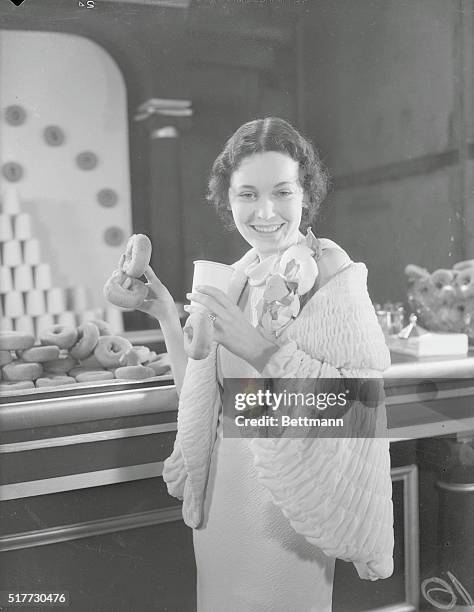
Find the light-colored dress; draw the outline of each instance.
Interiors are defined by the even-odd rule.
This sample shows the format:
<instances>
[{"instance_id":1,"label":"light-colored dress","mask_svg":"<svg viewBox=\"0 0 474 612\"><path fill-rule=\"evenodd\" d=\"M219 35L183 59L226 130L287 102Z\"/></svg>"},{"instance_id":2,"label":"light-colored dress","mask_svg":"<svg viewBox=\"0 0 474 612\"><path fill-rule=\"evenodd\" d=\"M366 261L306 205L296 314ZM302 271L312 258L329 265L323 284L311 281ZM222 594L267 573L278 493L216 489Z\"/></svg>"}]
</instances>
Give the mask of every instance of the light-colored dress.
<instances>
[{"instance_id":1,"label":"light-colored dress","mask_svg":"<svg viewBox=\"0 0 474 612\"><path fill-rule=\"evenodd\" d=\"M222 409L219 416L216 440L212 451L208 484L204 503L202 528L193 531L193 536L197 570L197 612L330 612L335 561L294 531L278 507L272 502L269 490L258 481L247 439L223 438ZM249 364L219 345L217 357L219 383L224 377L245 378L262 377ZM252 323L256 325L255 305L261 297L264 286L249 287L248 283L239 305Z\"/></svg>"}]
</instances>

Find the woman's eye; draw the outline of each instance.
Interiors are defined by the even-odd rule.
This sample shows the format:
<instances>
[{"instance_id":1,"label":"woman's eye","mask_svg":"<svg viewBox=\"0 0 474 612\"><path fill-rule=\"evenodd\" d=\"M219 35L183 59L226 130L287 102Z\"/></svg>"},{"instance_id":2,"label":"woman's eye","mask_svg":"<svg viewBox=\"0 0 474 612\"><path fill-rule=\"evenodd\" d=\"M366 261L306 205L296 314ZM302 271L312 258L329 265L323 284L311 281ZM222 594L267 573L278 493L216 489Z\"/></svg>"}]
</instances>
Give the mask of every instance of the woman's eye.
<instances>
[{"instance_id":1,"label":"woman's eye","mask_svg":"<svg viewBox=\"0 0 474 612\"><path fill-rule=\"evenodd\" d=\"M254 198L255 196L255 194L251 192L244 192L240 194L239 193L239 197L243 199L249 200Z\"/></svg>"},{"instance_id":2,"label":"woman's eye","mask_svg":"<svg viewBox=\"0 0 474 612\"><path fill-rule=\"evenodd\" d=\"M278 193L279 196L285 198L287 198L293 195L293 192L289 190L279 190Z\"/></svg>"}]
</instances>

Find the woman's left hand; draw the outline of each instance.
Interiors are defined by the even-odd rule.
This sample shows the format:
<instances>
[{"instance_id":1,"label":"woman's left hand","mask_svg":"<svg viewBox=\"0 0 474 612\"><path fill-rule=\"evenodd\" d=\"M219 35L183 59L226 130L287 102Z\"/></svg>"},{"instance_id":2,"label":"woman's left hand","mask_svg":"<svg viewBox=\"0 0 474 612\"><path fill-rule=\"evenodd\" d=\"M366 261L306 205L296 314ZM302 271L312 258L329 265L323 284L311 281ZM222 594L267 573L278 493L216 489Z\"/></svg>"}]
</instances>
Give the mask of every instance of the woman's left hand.
<instances>
[{"instance_id":1,"label":"woman's left hand","mask_svg":"<svg viewBox=\"0 0 474 612\"><path fill-rule=\"evenodd\" d=\"M221 290L211 286L204 285L195 287L195 291L186 295L187 298L200 304L216 316L214 323L214 339L230 351L245 360L258 370L262 370L273 353L279 349L278 345L266 338L254 327L248 322L239 307L231 301L229 297ZM190 312L194 310L192 306L184 306L185 310Z\"/></svg>"}]
</instances>

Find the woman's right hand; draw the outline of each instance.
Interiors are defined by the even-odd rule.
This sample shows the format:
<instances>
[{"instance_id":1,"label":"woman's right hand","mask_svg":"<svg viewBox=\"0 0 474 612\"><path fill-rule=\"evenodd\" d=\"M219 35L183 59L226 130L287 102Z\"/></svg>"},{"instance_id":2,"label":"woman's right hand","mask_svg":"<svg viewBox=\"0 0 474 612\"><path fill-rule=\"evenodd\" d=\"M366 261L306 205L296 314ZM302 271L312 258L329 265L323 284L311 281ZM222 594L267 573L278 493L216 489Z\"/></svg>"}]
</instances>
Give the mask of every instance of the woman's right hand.
<instances>
[{"instance_id":1,"label":"woman's right hand","mask_svg":"<svg viewBox=\"0 0 474 612\"><path fill-rule=\"evenodd\" d=\"M167 318L176 308L174 301L169 291L156 275L149 264L144 273L147 280L148 294L141 304L136 309L146 313L160 320Z\"/></svg>"}]
</instances>

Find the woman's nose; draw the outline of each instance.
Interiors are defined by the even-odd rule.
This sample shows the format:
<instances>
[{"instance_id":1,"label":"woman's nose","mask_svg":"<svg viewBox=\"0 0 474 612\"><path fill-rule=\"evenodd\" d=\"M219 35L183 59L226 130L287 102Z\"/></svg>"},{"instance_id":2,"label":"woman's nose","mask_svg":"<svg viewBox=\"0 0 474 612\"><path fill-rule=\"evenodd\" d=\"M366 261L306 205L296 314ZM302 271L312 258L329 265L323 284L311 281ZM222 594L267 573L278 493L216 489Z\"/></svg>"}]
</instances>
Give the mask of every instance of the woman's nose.
<instances>
[{"instance_id":1,"label":"woman's nose","mask_svg":"<svg viewBox=\"0 0 474 612\"><path fill-rule=\"evenodd\" d=\"M256 212L256 217L264 219L271 219L274 215L274 205L270 197L266 197L261 199L261 200L258 204Z\"/></svg>"}]
</instances>

